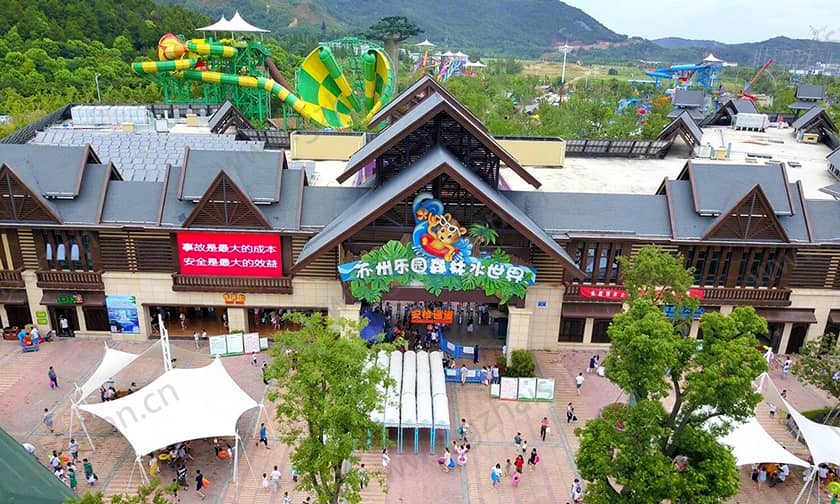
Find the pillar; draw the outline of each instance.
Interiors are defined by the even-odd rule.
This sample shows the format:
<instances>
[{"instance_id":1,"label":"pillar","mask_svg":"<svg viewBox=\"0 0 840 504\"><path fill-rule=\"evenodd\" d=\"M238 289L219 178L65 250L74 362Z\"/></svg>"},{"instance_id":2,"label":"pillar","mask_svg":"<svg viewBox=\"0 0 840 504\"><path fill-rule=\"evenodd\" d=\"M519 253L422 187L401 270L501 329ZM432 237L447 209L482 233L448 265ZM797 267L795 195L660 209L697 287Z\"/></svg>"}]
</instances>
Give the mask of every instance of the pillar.
<instances>
[{"instance_id":1,"label":"pillar","mask_svg":"<svg viewBox=\"0 0 840 504\"><path fill-rule=\"evenodd\" d=\"M786 353L786 349L788 344L793 324L790 322L786 322L783 327L783 330L778 349L776 352L778 354L782 354Z\"/></svg>"},{"instance_id":2,"label":"pillar","mask_svg":"<svg viewBox=\"0 0 840 504\"><path fill-rule=\"evenodd\" d=\"M2 321L2 325L3 327L7 327L11 325L6 311L5 305L1 304L0 305L0 321Z\"/></svg>"},{"instance_id":3,"label":"pillar","mask_svg":"<svg viewBox=\"0 0 840 504\"><path fill-rule=\"evenodd\" d=\"M248 309L239 307L235 308L231 307L227 307L228 327L228 332L239 329L248 332Z\"/></svg>"},{"instance_id":4,"label":"pillar","mask_svg":"<svg viewBox=\"0 0 840 504\"><path fill-rule=\"evenodd\" d=\"M340 319L345 319L356 322L360 320L361 310L361 303L347 304L342 303L336 307L336 317Z\"/></svg>"},{"instance_id":5,"label":"pillar","mask_svg":"<svg viewBox=\"0 0 840 504\"><path fill-rule=\"evenodd\" d=\"M700 324L699 320L693 320L691 323L689 332L688 337L692 338L693 339L697 339L698 334L699 330Z\"/></svg>"},{"instance_id":6,"label":"pillar","mask_svg":"<svg viewBox=\"0 0 840 504\"><path fill-rule=\"evenodd\" d=\"M594 318L585 318L585 322L583 338L582 344L589 344L592 342L592 338L594 327Z\"/></svg>"},{"instance_id":7,"label":"pillar","mask_svg":"<svg viewBox=\"0 0 840 504\"><path fill-rule=\"evenodd\" d=\"M53 327L48 314L48 308L40 304L43 292L37 285L37 280L35 272L30 270L25 270L20 273L25 285L28 304L30 308L31 319L34 324L38 326L41 333L46 335L47 331L52 330L57 331L57 327ZM47 320L46 324L38 323L38 312L43 312L44 316Z\"/></svg>"},{"instance_id":8,"label":"pillar","mask_svg":"<svg viewBox=\"0 0 840 504\"><path fill-rule=\"evenodd\" d=\"M84 313L83 309L81 305L77 305L74 307L79 326L79 333L87 333L86 321L84 317Z\"/></svg>"},{"instance_id":9,"label":"pillar","mask_svg":"<svg viewBox=\"0 0 840 504\"><path fill-rule=\"evenodd\" d=\"M533 313L530 309L517 308L510 306L508 316L508 329L506 341L506 359L509 361L512 350L527 350L530 348L529 341L529 336L530 324Z\"/></svg>"}]
</instances>

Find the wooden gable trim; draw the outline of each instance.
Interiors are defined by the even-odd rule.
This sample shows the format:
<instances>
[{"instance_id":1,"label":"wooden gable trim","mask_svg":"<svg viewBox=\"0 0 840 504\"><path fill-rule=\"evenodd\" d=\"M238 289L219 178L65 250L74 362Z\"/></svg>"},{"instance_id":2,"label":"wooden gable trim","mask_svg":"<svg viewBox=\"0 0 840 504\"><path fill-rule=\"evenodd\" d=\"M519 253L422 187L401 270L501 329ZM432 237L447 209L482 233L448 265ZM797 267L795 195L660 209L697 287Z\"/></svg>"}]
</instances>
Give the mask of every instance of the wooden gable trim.
<instances>
[{"instance_id":1,"label":"wooden gable trim","mask_svg":"<svg viewBox=\"0 0 840 504\"><path fill-rule=\"evenodd\" d=\"M275 189L274 196L274 201L279 202L281 193L282 180L283 176L283 170L289 169L288 168L285 151L280 151L279 155L278 166L278 173L276 179Z\"/></svg>"},{"instance_id":2,"label":"wooden gable trim","mask_svg":"<svg viewBox=\"0 0 840 504\"><path fill-rule=\"evenodd\" d=\"M428 171L424 176L408 186L404 187L375 211L358 219L355 223L342 233L322 246L302 261L292 266L289 274L293 275L318 258L323 251L332 250L345 240L361 231L372 222L390 210L398 203L431 180L443 174L448 175L469 191L477 199L487 206L489 210L502 217L504 221L509 223L514 230L518 232L550 257L560 261L568 271L582 273L576 265L558 254L544 243L542 238L526 226L521 225L501 206L492 198L487 196L483 189L477 187L446 162L443 162L436 167Z\"/></svg>"},{"instance_id":3,"label":"wooden gable trim","mask_svg":"<svg viewBox=\"0 0 840 504\"><path fill-rule=\"evenodd\" d=\"M109 161L107 169L108 173L103 182L97 207L96 218L96 223L101 225L105 203L106 201L109 183L112 179L112 177L116 172L117 176L117 180L122 180L113 163Z\"/></svg>"},{"instance_id":4,"label":"wooden gable trim","mask_svg":"<svg viewBox=\"0 0 840 504\"><path fill-rule=\"evenodd\" d=\"M795 182L798 189L800 205L801 205L803 212L803 216L806 226L807 233L809 242L814 242L814 234L812 226L811 219L803 189L801 179Z\"/></svg>"},{"instance_id":5,"label":"wooden gable trim","mask_svg":"<svg viewBox=\"0 0 840 504\"><path fill-rule=\"evenodd\" d=\"M8 164L4 163L0 167L0 181L5 177L13 179L25 192L24 196L30 198L34 204L50 218L54 223L63 224L63 220L57 212L53 210L47 202L42 196L31 189L15 172ZM14 220L23 222L26 219L21 219L17 214L17 210L14 199L11 193L8 199L0 198L0 203L4 202L8 202L11 213ZM5 187L0 190L5 190Z\"/></svg>"},{"instance_id":6,"label":"wooden gable trim","mask_svg":"<svg viewBox=\"0 0 840 504\"><path fill-rule=\"evenodd\" d=\"M181 170L179 176L178 184L177 197L180 201L183 199L183 194L186 175L190 150L190 146L185 146L183 161L181 165Z\"/></svg>"},{"instance_id":7,"label":"wooden gable trim","mask_svg":"<svg viewBox=\"0 0 840 504\"><path fill-rule=\"evenodd\" d=\"M671 190L671 181L666 177L660 187L662 192L657 191L657 194L664 194L666 197L666 202L668 211L669 221L671 229L671 237L676 240L677 236L677 231L676 229L677 225L673 205Z\"/></svg>"},{"instance_id":8,"label":"wooden gable trim","mask_svg":"<svg viewBox=\"0 0 840 504\"><path fill-rule=\"evenodd\" d=\"M248 197L244 190L236 184L224 170L221 170L211 183L194 210L183 223L184 228L191 227L196 219L204 213L205 209L209 205L220 185L224 183L233 192L233 196L238 199L237 205L243 205L247 211L251 212L257 226L240 226L234 225L229 222L218 222L213 224L225 227L262 227L268 230L273 228L263 214L257 207ZM230 201L229 197L225 202Z\"/></svg>"},{"instance_id":9,"label":"wooden gable trim","mask_svg":"<svg viewBox=\"0 0 840 504\"><path fill-rule=\"evenodd\" d=\"M716 234L722 229L725 224L734 219L739 219L732 215L743 205L749 203L754 209L757 204L763 207L763 213L780 240L786 243L789 241L788 237L773 210L773 208L760 186L756 184L728 210L720 215L702 238L703 241L717 239ZM733 237L744 241L766 241L768 240L754 239L750 237L750 228L743 229L743 236ZM722 238L730 240L734 238L730 236ZM748 221L748 225L751 224L751 216Z\"/></svg>"},{"instance_id":10,"label":"wooden gable trim","mask_svg":"<svg viewBox=\"0 0 840 504\"><path fill-rule=\"evenodd\" d=\"M158 208L156 223L159 227L161 225L165 207L166 203L166 196L168 192L168 187L170 182L171 170L172 168L170 163L167 163L165 168L164 175L161 192L160 201Z\"/></svg>"},{"instance_id":11,"label":"wooden gable trim","mask_svg":"<svg viewBox=\"0 0 840 504\"><path fill-rule=\"evenodd\" d=\"M790 184L787 173L783 163L778 163L777 166L781 173L785 186L785 192L789 207L791 216L796 214L796 210L790 188Z\"/></svg>"},{"instance_id":12,"label":"wooden gable trim","mask_svg":"<svg viewBox=\"0 0 840 504\"><path fill-rule=\"evenodd\" d=\"M458 110L450 101L444 99L413 122L404 126L389 142L385 143L362 159L357 160L335 179L342 184L369 163L389 150L403 140L411 133L425 124L437 115L442 112L447 114L485 147L499 158L506 166L510 168L525 181L535 188L539 188L542 184L526 170L503 148L483 130L477 127L475 123Z\"/></svg>"}]
</instances>

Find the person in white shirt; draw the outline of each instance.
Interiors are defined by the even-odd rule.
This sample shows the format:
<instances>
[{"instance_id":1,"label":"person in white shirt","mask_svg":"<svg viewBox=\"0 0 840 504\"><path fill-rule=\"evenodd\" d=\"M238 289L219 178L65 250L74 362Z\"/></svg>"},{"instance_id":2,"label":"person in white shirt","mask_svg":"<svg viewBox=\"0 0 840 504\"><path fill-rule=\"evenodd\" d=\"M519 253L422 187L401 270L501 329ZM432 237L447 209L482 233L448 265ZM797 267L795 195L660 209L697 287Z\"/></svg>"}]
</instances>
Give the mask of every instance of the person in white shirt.
<instances>
[{"instance_id":1,"label":"person in white shirt","mask_svg":"<svg viewBox=\"0 0 840 504\"><path fill-rule=\"evenodd\" d=\"M278 470L278 466L275 465L273 470L270 474L271 479L273 487L273 492L279 492L280 488L280 482L282 475L280 471Z\"/></svg>"},{"instance_id":2,"label":"person in white shirt","mask_svg":"<svg viewBox=\"0 0 840 504\"><path fill-rule=\"evenodd\" d=\"M580 390L585 380L582 371L575 379L577 396L578 395L580 395Z\"/></svg>"}]
</instances>

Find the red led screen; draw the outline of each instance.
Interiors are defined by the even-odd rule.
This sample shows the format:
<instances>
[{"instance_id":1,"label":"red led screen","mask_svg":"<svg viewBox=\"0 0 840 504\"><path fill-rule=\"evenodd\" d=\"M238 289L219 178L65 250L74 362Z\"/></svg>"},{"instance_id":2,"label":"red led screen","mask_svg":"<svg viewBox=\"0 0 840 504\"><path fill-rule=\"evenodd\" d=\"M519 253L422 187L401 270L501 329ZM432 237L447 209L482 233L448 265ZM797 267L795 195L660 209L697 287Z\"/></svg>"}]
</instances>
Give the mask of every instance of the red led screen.
<instances>
[{"instance_id":1,"label":"red led screen","mask_svg":"<svg viewBox=\"0 0 840 504\"><path fill-rule=\"evenodd\" d=\"M179 232L177 236L180 269L181 275L278 277L282 276L282 265L279 235L265 234L193 232Z\"/></svg>"}]
</instances>

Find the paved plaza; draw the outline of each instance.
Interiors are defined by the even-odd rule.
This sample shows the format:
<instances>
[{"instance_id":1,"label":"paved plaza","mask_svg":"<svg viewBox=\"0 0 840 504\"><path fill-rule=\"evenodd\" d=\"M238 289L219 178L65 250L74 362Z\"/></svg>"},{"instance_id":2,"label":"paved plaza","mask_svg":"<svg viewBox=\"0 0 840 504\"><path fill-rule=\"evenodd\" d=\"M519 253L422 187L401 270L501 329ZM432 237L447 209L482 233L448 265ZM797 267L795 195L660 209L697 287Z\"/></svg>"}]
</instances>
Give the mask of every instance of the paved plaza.
<instances>
[{"instance_id":1,"label":"paved plaza","mask_svg":"<svg viewBox=\"0 0 840 504\"><path fill-rule=\"evenodd\" d=\"M392 468L382 477L389 490L386 496L375 477L363 494L364 503L460 502L467 503L566 503L568 485L576 476L573 454L579 443L572 430L597 414L601 406L623 399L619 390L605 379L587 373L580 397L575 392L573 377L586 366L590 352L537 352L538 374L556 379L555 401L551 403L508 402L490 398L488 388L477 384L448 384L453 426L461 417L469 419L471 448L466 465L445 474L436 463L444 442L439 434L435 454L430 453L428 434L421 435L420 454L412 453L412 436L407 434L403 453L391 446ZM23 354L16 343L5 341L0 344L0 425L19 441L34 444L38 458L46 464L51 450L67 450L72 382L81 384L96 367L103 354L103 340L77 339L43 344L40 352ZM232 482L233 465L214 457L210 441L193 442L194 460L187 466L191 475L199 467L211 482L206 502L229 503L281 503L283 492L289 491L295 504L303 502L306 496L295 489L289 471L289 449L277 442L278 424L269 421L270 450L255 445L260 413L255 410L243 415L238 426L244 443L236 483ZM97 450L93 451L76 425L73 435L81 445L81 457L90 459L100 480L96 487L107 495L133 490L141 481L131 449L123 437L105 422L86 415L86 423ZM541 462L532 472L526 468L520 484L515 487L507 477L494 489L488 476L493 465L515 457L513 438L518 431L540 454ZM742 491L729 503L790 503L801 488L801 470L794 468L789 482L774 488L759 489L749 479L749 468L742 469ZM118 389L133 381L144 386L163 372L160 350L156 346L115 377ZM237 383L255 399L262 402L265 390L258 367L251 366L250 356L226 357L223 364ZM829 404L828 398L820 392L801 385L793 378L782 380L778 368L771 375L778 386L787 389L789 402L803 411ZM804 459L808 455L804 444L796 442L778 419L770 419L766 402L759 406L758 419L779 442ZM206 365L211 361L205 344L198 352L191 341L171 344L176 367L188 368ZM279 495L263 489L260 478L276 464L284 472ZM378 449L360 454L370 473L382 470ZM107 342L113 348L134 353L144 352L151 343ZM51 435L41 422L44 407L55 411L55 433ZM539 440L539 420L548 416L552 428L546 442ZM46 373L50 365L57 370L60 389L49 389ZM566 424L565 407L572 401L580 422ZM181 503L201 501L194 491L182 492ZM164 465L161 475L164 482L171 481L175 473ZM768 402L775 400L771 387L765 393ZM490 363L494 357L490 351L484 358ZM207 400L213 400L212 390L207 391ZM272 414L270 404L265 411Z\"/></svg>"}]
</instances>

